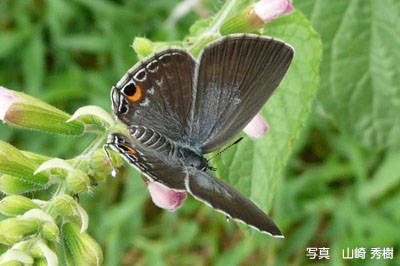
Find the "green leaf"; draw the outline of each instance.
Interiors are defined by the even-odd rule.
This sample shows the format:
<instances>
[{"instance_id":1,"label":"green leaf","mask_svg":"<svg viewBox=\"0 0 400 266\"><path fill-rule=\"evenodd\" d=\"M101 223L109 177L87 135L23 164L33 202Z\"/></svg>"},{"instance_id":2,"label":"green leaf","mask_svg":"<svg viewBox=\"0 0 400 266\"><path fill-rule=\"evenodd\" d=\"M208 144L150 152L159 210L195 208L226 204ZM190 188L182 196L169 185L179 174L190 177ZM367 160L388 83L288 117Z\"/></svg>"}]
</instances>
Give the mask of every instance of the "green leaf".
<instances>
[{"instance_id":1,"label":"green leaf","mask_svg":"<svg viewBox=\"0 0 400 266\"><path fill-rule=\"evenodd\" d=\"M398 48L400 44L400 29L398 21L400 10L400 2L395 0L371 1L358 0L342 1L330 1L316 0L312 9L309 4L304 4L309 0L297 1L309 16L312 24L321 35L324 45L323 49L324 57L321 67L321 87L318 97L326 112L343 132L350 134L367 148L380 149L394 144L398 145L400 138L400 88L400 69L398 65L400 54Z\"/></svg>"},{"instance_id":2,"label":"green leaf","mask_svg":"<svg viewBox=\"0 0 400 266\"><path fill-rule=\"evenodd\" d=\"M293 142L306 122L318 84L318 71L321 58L321 44L319 36L315 33L305 17L300 12L295 12L291 15L284 17L268 25L265 30L265 34L285 41L293 46L296 51L294 59L289 71L277 91L263 109L261 113L270 125L270 131L261 140L251 141L247 138L238 145L230 149L214 161L218 171L218 175L247 195L259 205L262 209L266 210L270 208L276 181L291 152Z\"/></svg>"}]
</instances>

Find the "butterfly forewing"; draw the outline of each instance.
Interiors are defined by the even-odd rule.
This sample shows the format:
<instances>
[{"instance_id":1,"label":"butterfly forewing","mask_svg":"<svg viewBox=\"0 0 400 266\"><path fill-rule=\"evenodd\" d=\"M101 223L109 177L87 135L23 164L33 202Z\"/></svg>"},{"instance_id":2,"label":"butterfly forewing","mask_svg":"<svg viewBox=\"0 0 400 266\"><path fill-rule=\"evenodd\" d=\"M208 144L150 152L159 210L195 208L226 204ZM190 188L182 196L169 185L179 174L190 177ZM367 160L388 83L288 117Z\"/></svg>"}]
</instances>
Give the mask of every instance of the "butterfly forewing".
<instances>
[{"instance_id":1,"label":"butterfly forewing","mask_svg":"<svg viewBox=\"0 0 400 266\"><path fill-rule=\"evenodd\" d=\"M133 67L117 84L113 89L112 94L114 112L118 119L128 126L135 125L149 127L172 140L182 140L188 137L189 131L188 124L192 98L193 75L196 63L192 56L183 50L175 49L169 49L154 55L148 59Z\"/></svg>"},{"instance_id":2,"label":"butterfly forewing","mask_svg":"<svg viewBox=\"0 0 400 266\"><path fill-rule=\"evenodd\" d=\"M278 86L288 69L294 54L293 49L283 42L269 38L250 35L234 35L220 40L206 47L200 58L199 68L196 74L197 85L191 115L191 127L190 142L192 146L200 146L202 153L208 153L224 145L243 129L260 110Z\"/></svg>"}]
</instances>

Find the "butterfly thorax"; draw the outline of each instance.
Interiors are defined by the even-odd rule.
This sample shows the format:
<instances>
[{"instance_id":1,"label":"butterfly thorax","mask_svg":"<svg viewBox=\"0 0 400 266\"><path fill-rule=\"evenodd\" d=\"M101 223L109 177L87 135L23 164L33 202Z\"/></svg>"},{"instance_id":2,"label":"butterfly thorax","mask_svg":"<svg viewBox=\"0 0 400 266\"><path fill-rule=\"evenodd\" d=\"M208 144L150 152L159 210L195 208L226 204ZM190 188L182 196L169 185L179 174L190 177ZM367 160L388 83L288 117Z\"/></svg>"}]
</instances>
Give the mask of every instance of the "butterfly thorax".
<instances>
[{"instance_id":1,"label":"butterfly thorax","mask_svg":"<svg viewBox=\"0 0 400 266\"><path fill-rule=\"evenodd\" d=\"M200 170L206 170L208 166L207 160L199 153L191 149L187 148L179 148L179 153L183 162L185 166L190 167L194 167Z\"/></svg>"}]
</instances>

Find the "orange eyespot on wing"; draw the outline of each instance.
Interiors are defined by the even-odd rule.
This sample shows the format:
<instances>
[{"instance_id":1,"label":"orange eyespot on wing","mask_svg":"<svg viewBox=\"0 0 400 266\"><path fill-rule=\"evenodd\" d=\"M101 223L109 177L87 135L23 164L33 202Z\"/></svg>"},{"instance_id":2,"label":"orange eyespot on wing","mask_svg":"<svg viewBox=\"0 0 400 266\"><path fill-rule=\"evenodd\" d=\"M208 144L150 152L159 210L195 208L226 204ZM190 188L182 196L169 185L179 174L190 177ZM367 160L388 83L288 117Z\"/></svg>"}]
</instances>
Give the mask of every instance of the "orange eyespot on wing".
<instances>
[{"instance_id":1,"label":"orange eyespot on wing","mask_svg":"<svg viewBox=\"0 0 400 266\"><path fill-rule=\"evenodd\" d=\"M143 92L141 87L137 84L131 83L124 88L124 91L128 100L132 102L137 102L143 99Z\"/></svg>"}]
</instances>

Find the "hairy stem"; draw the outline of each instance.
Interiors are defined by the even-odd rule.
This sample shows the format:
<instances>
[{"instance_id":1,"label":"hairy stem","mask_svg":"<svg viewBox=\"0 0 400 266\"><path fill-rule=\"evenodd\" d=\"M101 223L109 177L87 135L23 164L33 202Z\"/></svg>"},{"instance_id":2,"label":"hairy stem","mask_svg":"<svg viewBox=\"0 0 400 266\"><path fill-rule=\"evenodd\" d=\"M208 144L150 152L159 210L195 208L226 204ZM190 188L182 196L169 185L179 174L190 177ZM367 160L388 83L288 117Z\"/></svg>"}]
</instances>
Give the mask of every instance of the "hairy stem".
<instances>
[{"instance_id":1,"label":"hairy stem","mask_svg":"<svg viewBox=\"0 0 400 266\"><path fill-rule=\"evenodd\" d=\"M211 23L208 29L201 34L201 35L197 37L195 41L189 50L191 54L195 57L197 57L208 43L220 37L221 35L219 30L225 20L230 16L237 5L239 4L240 0L227 0L215 17Z\"/></svg>"}]
</instances>

